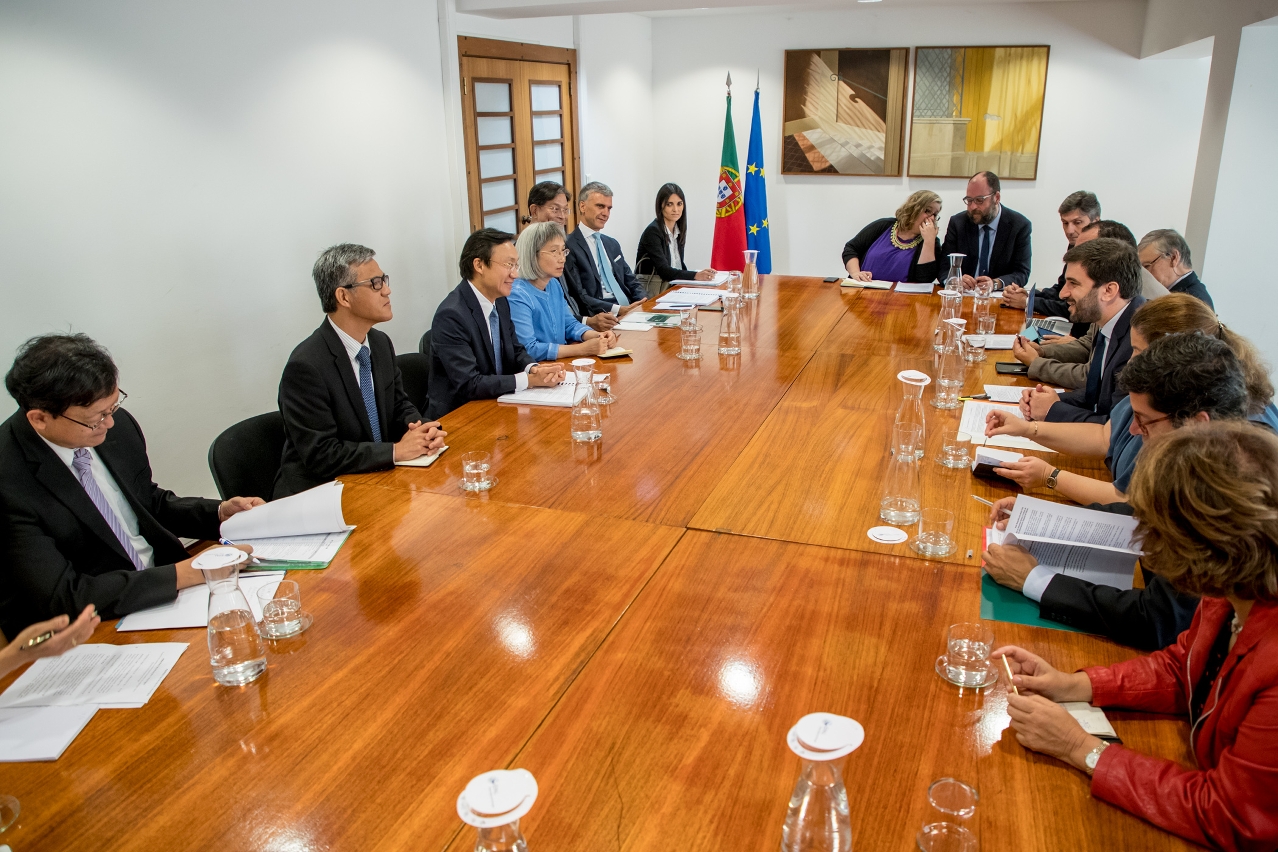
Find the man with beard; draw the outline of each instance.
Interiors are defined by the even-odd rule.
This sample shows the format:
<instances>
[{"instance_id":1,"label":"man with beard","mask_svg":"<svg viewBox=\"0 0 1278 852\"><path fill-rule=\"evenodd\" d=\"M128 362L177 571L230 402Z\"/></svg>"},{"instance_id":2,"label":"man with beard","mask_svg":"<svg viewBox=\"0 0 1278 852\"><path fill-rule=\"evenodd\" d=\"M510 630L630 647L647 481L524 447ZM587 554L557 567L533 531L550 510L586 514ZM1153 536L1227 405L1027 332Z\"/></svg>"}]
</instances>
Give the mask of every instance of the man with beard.
<instances>
[{"instance_id":1,"label":"man with beard","mask_svg":"<svg viewBox=\"0 0 1278 852\"><path fill-rule=\"evenodd\" d=\"M1145 300L1141 295L1141 267L1135 248L1123 241L1111 238L1098 238L1073 247L1065 254L1066 274L1061 296L1070 305L1070 320L1076 323L1095 323L1098 329L1089 358L1085 386L1061 396L1041 385L1025 391L1021 403L1022 413L1027 420L1043 420L1051 422L1106 422L1113 404L1124 395L1116 379L1131 356L1129 333L1130 317Z\"/></svg>"},{"instance_id":2,"label":"man with beard","mask_svg":"<svg viewBox=\"0 0 1278 852\"><path fill-rule=\"evenodd\" d=\"M976 288L998 290L1008 285L1026 286L1031 266L1031 224L1025 216L1001 205L1000 179L992 172L983 170L969 180L964 200L966 211L950 217L940 259L943 268L947 268L949 254L960 253L965 255L962 265L964 289Z\"/></svg>"}]
</instances>

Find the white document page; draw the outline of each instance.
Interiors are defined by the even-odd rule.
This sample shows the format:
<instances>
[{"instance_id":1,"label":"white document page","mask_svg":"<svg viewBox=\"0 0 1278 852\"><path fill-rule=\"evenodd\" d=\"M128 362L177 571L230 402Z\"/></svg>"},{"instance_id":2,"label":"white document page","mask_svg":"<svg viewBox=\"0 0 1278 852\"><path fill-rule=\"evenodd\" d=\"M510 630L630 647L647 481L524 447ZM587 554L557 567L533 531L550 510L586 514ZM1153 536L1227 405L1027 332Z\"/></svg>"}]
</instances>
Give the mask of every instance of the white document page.
<instances>
[{"instance_id":1,"label":"white document page","mask_svg":"<svg viewBox=\"0 0 1278 852\"><path fill-rule=\"evenodd\" d=\"M978 400L967 400L963 405L959 430L969 435L972 444L1011 448L1044 452L1056 452L1048 448L1021 436L1002 435L985 437L987 414L994 409L1005 412L1010 416L1023 419L1018 407L1014 405L991 403Z\"/></svg>"},{"instance_id":2,"label":"white document page","mask_svg":"<svg viewBox=\"0 0 1278 852\"><path fill-rule=\"evenodd\" d=\"M422 456L416 459L405 461L396 461L395 466L425 467L429 467L438 459L441 454L449 448L446 444L433 454Z\"/></svg>"},{"instance_id":3,"label":"white document page","mask_svg":"<svg viewBox=\"0 0 1278 852\"><path fill-rule=\"evenodd\" d=\"M209 596L208 585L202 584L179 590L177 598L171 603L139 611L125 616L118 621L116 628L119 632L207 627L207 615ZM260 622L262 616L256 595L260 589L269 588L273 593L285 576L285 571L271 571L252 574L242 574L239 578L239 585L249 604L255 619Z\"/></svg>"},{"instance_id":4,"label":"white document page","mask_svg":"<svg viewBox=\"0 0 1278 852\"><path fill-rule=\"evenodd\" d=\"M1117 738L1117 735L1108 719L1101 708L1095 707L1086 702L1062 702L1060 706L1067 710L1080 724L1089 735L1100 737Z\"/></svg>"},{"instance_id":5,"label":"white document page","mask_svg":"<svg viewBox=\"0 0 1278 852\"><path fill-rule=\"evenodd\" d=\"M1136 518L1056 503L1018 495L1003 540L1009 544L1019 544L1027 550L1045 567L1061 569L1062 573L1095 583L1122 589L1132 588L1135 562L1141 551L1133 539L1137 523Z\"/></svg>"},{"instance_id":6,"label":"white document page","mask_svg":"<svg viewBox=\"0 0 1278 852\"><path fill-rule=\"evenodd\" d=\"M333 481L295 495L270 502L233 516L221 525L221 534L226 540L235 541L247 539L303 535L334 532L350 529L343 517L341 500L343 483Z\"/></svg>"},{"instance_id":7,"label":"white document page","mask_svg":"<svg viewBox=\"0 0 1278 852\"><path fill-rule=\"evenodd\" d=\"M920 283L900 282L896 284L896 292L902 294L913 294L932 295L935 284L931 283Z\"/></svg>"},{"instance_id":8,"label":"white document page","mask_svg":"<svg viewBox=\"0 0 1278 852\"><path fill-rule=\"evenodd\" d=\"M622 319L614 328L621 331L647 332L655 328L652 324L645 322L629 322Z\"/></svg>"},{"instance_id":9,"label":"white document page","mask_svg":"<svg viewBox=\"0 0 1278 852\"><path fill-rule=\"evenodd\" d=\"M350 530L340 532L300 536L274 538L250 539L242 542L253 546L254 550L253 558L264 560L286 560L290 562L319 563L328 563L333 559L350 534ZM249 576L242 572L240 578L242 582ZM287 570L288 566L279 566Z\"/></svg>"},{"instance_id":10,"label":"white document page","mask_svg":"<svg viewBox=\"0 0 1278 852\"><path fill-rule=\"evenodd\" d=\"M580 398L576 386L576 374L569 368L564 379L557 386L549 388L537 387L502 395L497 398L498 402L505 403L559 407L572 407ZM596 383L604 381L607 377L602 375L595 379Z\"/></svg>"},{"instance_id":11,"label":"white document page","mask_svg":"<svg viewBox=\"0 0 1278 852\"><path fill-rule=\"evenodd\" d=\"M986 344L986 349L992 351L1011 350L1016 335L1012 334L990 334L985 336Z\"/></svg>"},{"instance_id":12,"label":"white document page","mask_svg":"<svg viewBox=\"0 0 1278 852\"><path fill-rule=\"evenodd\" d=\"M1023 392L1029 388L1020 386L1002 385L984 385L984 391L990 398L990 402L1020 403ZM1061 393L1065 392L1064 388L1053 388L1054 392Z\"/></svg>"},{"instance_id":13,"label":"white document page","mask_svg":"<svg viewBox=\"0 0 1278 852\"><path fill-rule=\"evenodd\" d=\"M187 648L188 643L160 643L117 645L93 643L76 647L60 656L41 659L36 662L0 695L0 708L46 706L93 705L100 707L139 707L145 704Z\"/></svg>"},{"instance_id":14,"label":"white document page","mask_svg":"<svg viewBox=\"0 0 1278 852\"><path fill-rule=\"evenodd\" d=\"M1020 453L980 446L975 448L974 452L973 469L979 464L988 464L995 467L1000 467L1005 464L1017 461L1023 457Z\"/></svg>"},{"instance_id":15,"label":"white document page","mask_svg":"<svg viewBox=\"0 0 1278 852\"><path fill-rule=\"evenodd\" d=\"M658 312L670 310L669 305L679 305L704 306L709 305L719 300L723 294L722 292L696 292L684 289L676 291L668 291L660 296L655 306Z\"/></svg>"},{"instance_id":16,"label":"white document page","mask_svg":"<svg viewBox=\"0 0 1278 852\"><path fill-rule=\"evenodd\" d=\"M684 280L678 280L670 282L672 286L691 284L703 286L710 286L724 283L728 280L729 274L726 270L717 271L709 281Z\"/></svg>"},{"instance_id":17,"label":"white document page","mask_svg":"<svg viewBox=\"0 0 1278 852\"><path fill-rule=\"evenodd\" d=\"M849 278L845 278L840 281L840 286L844 287L857 288L880 290L891 290L895 282L885 281L880 280L862 281Z\"/></svg>"},{"instance_id":18,"label":"white document page","mask_svg":"<svg viewBox=\"0 0 1278 852\"><path fill-rule=\"evenodd\" d=\"M702 286L682 286L674 290L670 290L660 294L658 298L663 300L673 296L682 296L686 294L691 294L712 295L719 299L728 290L704 285Z\"/></svg>"},{"instance_id":19,"label":"white document page","mask_svg":"<svg viewBox=\"0 0 1278 852\"><path fill-rule=\"evenodd\" d=\"M32 707L0 710L0 762L50 761L57 760L99 709L95 706L70 706L66 707Z\"/></svg>"}]
</instances>

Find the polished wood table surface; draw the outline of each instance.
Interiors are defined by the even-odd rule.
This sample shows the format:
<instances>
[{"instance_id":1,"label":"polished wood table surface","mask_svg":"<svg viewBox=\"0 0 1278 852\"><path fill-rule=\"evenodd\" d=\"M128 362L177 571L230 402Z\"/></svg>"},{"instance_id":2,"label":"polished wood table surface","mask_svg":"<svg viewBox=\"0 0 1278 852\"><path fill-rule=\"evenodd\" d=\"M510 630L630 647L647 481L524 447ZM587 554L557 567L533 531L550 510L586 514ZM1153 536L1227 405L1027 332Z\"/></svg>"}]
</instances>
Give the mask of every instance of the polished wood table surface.
<instances>
[{"instance_id":1,"label":"polished wood table surface","mask_svg":"<svg viewBox=\"0 0 1278 852\"><path fill-rule=\"evenodd\" d=\"M954 510L959 550L945 560L920 560L906 547L871 542L902 368L932 369L931 340L939 299L840 288L814 279L768 276L760 300L743 308L743 354L722 358L714 350L721 315L703 310L703 360L683 363L674 329L622 335L633 356L604 364L618 400L606 414L602 445L583 449L569 441L568 410L475 401L444 418L451 449L431 467L345 477L345 516L359 526L328 570L292 573L316 624L299 638L271 643L268 672L245 688L220 687L211 678L203 629L120 634L104 623L94 642L186 641L192 645L144 709L100 711L57 762L0 766L0 791L20 798L23 815L3 839L16 849L205 850L470 849L475 833L457 818L454 801L468 779L490 768L525 767L535 774L542 792L523 826L533 850L775 850L799 762L784 744L785 732L803 714L821 709L853 716L866 727L866 743L844 762L856 850L908 850L925 817L927 784L946 775L973 782L982 795L973 824L983 850L1178 849L1186 844L1090 797L1084 775L1020 747L1007 729L1004 683L979 691L953 689L932 672L949 623L979 618L979 536L988 510L973 499L1017 492L935 464L942 429L959 418L925 404L930 443L922 467L924 503ZM997 640L1021 643L1063 667L1119 661L1136 653L1088 635L994 622ZM1189 764L1187 726L1177 719L1109 713L1127 745ZM492 452L497 486L478 498L459 492L461 455L473 449ZM994 354L968 370L966 389L1016 382L995 374ZM1051 455L1061 467L1103 477L1100 463ZM1018 329L1019 311L1000 311L1000 332Z\"/></svg>"}]
</instances>

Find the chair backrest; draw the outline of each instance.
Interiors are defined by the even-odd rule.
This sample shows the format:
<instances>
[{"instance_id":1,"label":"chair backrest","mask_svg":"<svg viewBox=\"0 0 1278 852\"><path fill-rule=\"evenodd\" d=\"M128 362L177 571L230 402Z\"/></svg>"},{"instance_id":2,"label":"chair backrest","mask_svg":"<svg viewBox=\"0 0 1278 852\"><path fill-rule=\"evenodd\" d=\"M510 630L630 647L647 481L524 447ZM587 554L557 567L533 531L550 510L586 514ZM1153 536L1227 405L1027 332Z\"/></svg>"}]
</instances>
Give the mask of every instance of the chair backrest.
<instances>
[{"instance_id":1,"label":"chair backrest","mask_svg":"<svg viewBox=\"0 0 1278 852\"><path fill-rule=\"evenodd\" d=\"M428 357L432 355L431 348L431 331L429 328L422 336L419 342L419 353Z\"/></svg>"},{"instance_id":2,"label":"chair backrest","mask_svg":"<svg viewBox=\"0 0 1278 852\"><path fill-rule=\"evenodd\" d=\"M429 354L414 353L404 353L396 356L396 364L400 371L405 392L418 411L424 413L427 406L429 384L431 365L431 358Z\"/></svg>"},{"instance_id":3,"label":"chair backrest","mask_svg":"<svg viewBox=\"0 0 1278 852\"><path fill-rule=\"evenodd\" d=\"M215 483L222 500L235 496L258 497L270 501L273 492L275 479L280 467L285 437L284 421L278 410L246 419L223 431L209 447L208 462Z\"/></svg>"}]
</instances>

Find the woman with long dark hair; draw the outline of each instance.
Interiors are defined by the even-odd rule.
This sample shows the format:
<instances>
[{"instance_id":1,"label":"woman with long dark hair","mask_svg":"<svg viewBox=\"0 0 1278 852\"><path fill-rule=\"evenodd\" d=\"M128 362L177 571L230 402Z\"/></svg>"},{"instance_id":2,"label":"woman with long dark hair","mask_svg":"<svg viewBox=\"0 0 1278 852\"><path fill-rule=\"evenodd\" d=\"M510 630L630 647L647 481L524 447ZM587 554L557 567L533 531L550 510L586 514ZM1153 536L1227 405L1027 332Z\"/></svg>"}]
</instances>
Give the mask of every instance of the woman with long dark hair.
<instances>
[{"instance_id":1,"label":"woman with long dark hair","mask_svg":"<svg viewBox=\"0 0 1278 852\"><path fill-rule=\"evenodd\" d=\"M648 295L652 297L667 289L672 280L711 280L716 272L712 269L704 269L694 273L689 271L684 261L684 251L686 239L686 202L683 190L675 183L666 183L659 190L656 197L656 218L644 231L639 241L635 267L636 275L644 282Z\"/></svg>"}]
</instances>

